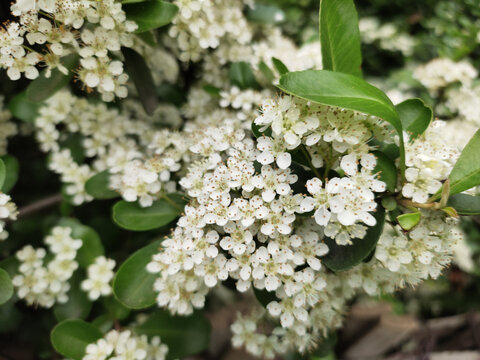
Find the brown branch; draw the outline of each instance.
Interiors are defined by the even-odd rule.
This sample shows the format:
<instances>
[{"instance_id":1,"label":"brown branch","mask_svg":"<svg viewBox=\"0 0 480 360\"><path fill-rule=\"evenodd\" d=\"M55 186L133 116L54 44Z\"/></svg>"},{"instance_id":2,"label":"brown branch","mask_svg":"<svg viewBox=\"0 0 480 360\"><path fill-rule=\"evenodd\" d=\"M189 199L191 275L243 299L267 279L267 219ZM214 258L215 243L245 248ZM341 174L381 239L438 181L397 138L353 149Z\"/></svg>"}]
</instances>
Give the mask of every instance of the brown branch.
<instances>
[{"instance_id":1,"label":"brown branch","mask_svg":"<svg viewBox=\"0 0 480 360\"><path fill-rule=\"evenodd\" d=\"M45 209L58 204L62 201L63 198L61 194L54 194L39 200L35 202L20 208L17 218L23 218L31 215Z\"/></svg>"}]
</instances>

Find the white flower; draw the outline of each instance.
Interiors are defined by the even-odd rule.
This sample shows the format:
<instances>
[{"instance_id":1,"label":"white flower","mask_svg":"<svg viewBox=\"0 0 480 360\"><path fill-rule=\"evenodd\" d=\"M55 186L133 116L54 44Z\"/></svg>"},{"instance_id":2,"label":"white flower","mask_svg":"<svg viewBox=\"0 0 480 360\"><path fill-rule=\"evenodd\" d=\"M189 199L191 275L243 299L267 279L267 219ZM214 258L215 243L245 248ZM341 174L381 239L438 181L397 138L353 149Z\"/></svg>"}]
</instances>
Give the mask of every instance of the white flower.
<instances>
[{"instance_id":1,"label":"white flower","mask_svg":"<svg viewBox=\"0 0 480 360\"><path fill-rule=\"evenodd\" d=\"M91 300L95 300L102 296L107 296L111 294L112 290L110 283L114 276L113 268L115 267L115 261L111 259L108 259L103 256L100 256L95 259L94 263L88 266L87 271L88 278L82 281L81 286L82 290L88 292L88 295Z\"/></svg>"},{"instance_id":2,"label":"white flower","mask_svg":"<svg viewBox=\"0 0 480 360\"><path fill-rule=\"evenodd\" d=\"M269 137L263 136L257 139L257 147L261 152L257 157L257 161L264 165L271 164L276 160L277 165L281 169L287 169L291 164L291 156L288 152L284 142L277 138L273 139Z\"/></svg>"},{"instance_id":3,"label":"white flower","mask_svg":"<svg viewBox=\"0 0 480 360\"><path fill-rule=\"evenodd\" d=\"M381 236L381 237L377 245L375 253L375 257L383 263L389 270L393 272L397 272L402 264L408 264L412 261L412 257L411 253L407 249L408 241L406 237L401 235L397 236L393 236L389 234L385 234Z\"/></svg>"}]
</instances>

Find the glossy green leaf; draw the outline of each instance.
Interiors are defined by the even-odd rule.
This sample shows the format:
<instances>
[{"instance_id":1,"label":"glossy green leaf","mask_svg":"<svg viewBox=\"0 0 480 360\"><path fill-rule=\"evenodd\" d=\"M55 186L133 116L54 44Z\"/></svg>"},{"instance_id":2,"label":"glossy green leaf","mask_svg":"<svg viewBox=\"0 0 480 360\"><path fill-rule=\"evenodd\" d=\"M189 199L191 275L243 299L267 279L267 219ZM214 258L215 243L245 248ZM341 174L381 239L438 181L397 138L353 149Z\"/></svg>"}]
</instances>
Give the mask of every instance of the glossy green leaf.
<instances>
[{"instance_id":1,"label":"glossy green leaf","mask_svg":"<svg viewBox=\"0 0 480 360\"><path fill-rule=\"evenodd\" d=\"M54 327L50 335L51 342L55 350L60 354L68 358L75 360L81 360L85 354L86 347L91 343L95 342L103 336L103 335L98 328L91 324L80 320L65 320Z\"/></svg>"},{"instance_id":2,"label":"glossy green leaf","mask_svg":"<svg viewBox=\"0 0 480 360\"><path fill-rule=\"evenodd\" d=\"M110 199L118 197L119 193L109 188L110 182L110 174L108 170L105 170L93 176L86 182L85 187L86 192L92 196L96 199Z\"/></svg>"},{"instance_id":3,"label":"glossy green leaf","mask_svg":"<svg viewBox=\"0 0 480 360\"><path fill-rule=\"evenodd\" d=\"M68 319L85 319L89 314L93 304L91 300L89 300L87 293L81 289L81 281L86 277L84 273L78 270L77 270L69 281L70 285L70 289L68 293L68 301L63 304L57 303L53 308L53 312L58 322Z\"/></svg>"},{"instance_id":4,"label":"glossy green leaf","mask_svg":"<svg viewBox=\"0 0 480 360\"><path fill-rule=\"evenodd\" d=\"M433 112L431 108L427 105L420 98L415 98L406 100L399 104L395 106L398 114L402 123L403 129L409 133L414 138L424 133L433 119Z\"/></svg>"},{"instance_id":5,"label":"glossy green leaf","mask_svg":"<svg viewBox=\"0 0 480 360\"><path fill-rule=\"evenodd\" d=\"M246 15L247 15L248 20L258 23L263 24L277 24L285 20L285 13L278 7L273 5L255 4L253 8L248 8Z\"/></svg>"},{"instance_id":6,"label":"glossy green leaf","mask_svg":"<svg viewBox=\"0 0 480 360\"><path fill-rule=\"evenodd\" d=\"M129 257L119 268L113 282L113 289L115 297L125 306L132 309L141 309L149 307L155 304L156 300L156 294L153 289L153 285L158 275L150 273L146 270L146 266L150 262L153 255L159 252L161 241L158 240L139 250Z\"/></svg>"},{"instance_id":7,"label":"glossy green leaf","mask_svg":"<svg viewBox=\"0 0 480 360\"><path fill-rule=\"evenodd\" d=\"M133 49L122 47L122 53L125 59L126 70L133 81L137 90L139 98L147 114L152 114L159 104L156 89L150 69L142 56Z\"/></svg>"},{"instance_id":8,"label":"glossy green leaf","mask_svg":"<svg viewBox=\"0 0 480 360\"><path fill-rule=\"evenodd\" d=\"M2 186L1 187L1 191L5 193L9 193L16 183L18 179L19 168L19 164L17 159L9 155L5 155L1 158L5 166L5 178Z\"/></svg>"},{"instance_id":9,"label":"glossy green leaf","mask_svg":"<svg viewBox=\"0 0 480 360\"><path fill-rule=\"evenodd\" d=\"M272 57L272 62L275 68L280 75L283 75L289 72L289 71L286 65L280 60L278 58Z\"/></svg>"},{"instance_id":10,"label":"glossy green leaf","mask_svg":"<svg viewBox=\"0 0 480 360\"><path fill-rule=\"evenodd\" d=\"M178 217L179 217L182 212L186 202L178 198L171 200L169 195L168 201L164 198L154 201L151 207L141 207L138 203L128 202L123 200L116 203L113 208L113 219L119 226L132 231L145 231L159 228L170 223Z\"/></svg>"},{"instance_id":11,"label":"glossy green leaf","mask_svg":"<svg viewBox=\"0 0 480 360\"><path fill-rule=\"evenodd\" d=\"M480 215L480 196L475 196L464 194L457 194L450 196L448 200L447 205L453 207L459 215Z\"/></svg>"},{"instance_id":12,"label":"glossy green leaf","mask_svg":"<svg viewBox=\"0 0 480 360\"><path fill-rule=\"evenodd\" d=\"M76 54L72 54L63 58L61 62L69 71L67 75L59 71L58 68L52 70L49 78L45 77L45 71L40 74L39 77L32 81L27 88L26 93L28 102L42 102L50 97L68 84L73 75L72 71L77 65L79 61L79 56Z\"/></svg>"},{"instance_id":13,"label":"glossy green leaf","mask_svg":"<svg viewBox=\"0 0 480 360\"><path fill-rule=\"evenodd\" d=\"M135 328L135 332L139 334L144 334L150 337L159 336L163 342L168 346L169 351L166 359L172 359L183 358L187 356L197 354L208 348L210 338L211 328L209 322L199 312L187 317L181 316L173 316L167 311L157 311L152 315L142 324Z\"/></svg>"},{"instance_id":14,"label":"glossy green leaf","mask_svg":"<svg viewBox=\"0 0 480 360\"><path fill-rule=\"evenodd\" d=\"M361 42L358 24L358 17L353 0L320 0L319 25L323 69L349 74L360 77L362 76L361 69L362 58L361 55Z\"/></svg>"},{"instance_id":15,"label":"glossy green leaf","mask_svg":"<svg viewBox=\"0 0 480 360\"><path fill-rule=\"evenodd\" d=\"M6 270L0 268L0 305L2 305L5 303L13 296L14 290L11 280Z\"/></svg>"},{"instance_id":16,"label":"glossy green leaf","mask_svg":"<svg viewBox=\"0 0 480 360\"><path fill-rule=\"evenodd\" d=\"M462 152L449 176L450 182L450 195L457 194L474 187L480 185L480 130L478 130L470 140Z\"/></svg>"},{"instance_id":17,"label":"glossy green leaf","mask_svg":"<svg viewBox=\"0 0 480 360\"><path fill-rule=\"evenodd\" d=\"M416 212L412 213L408 213L397 216L397 220L399 224L403 229L408 231L415 227L420 221L421 217L421 213L419 212Z\"/></svg>"},{"instance_id":18,"label":"glossy green leaf","mask_svg":"<svg viewBox=\"0 0 480 360\"><path fill-rule=\"evenodd\" d=\"M82 246L77 253L76 259L81 267L85 268L94 262L96 258L105 254L104 248L98 233L90 227L82 224L74 219L65 218L60 220L59 225L62 226L67 226L72 228L72 238L82 240Z\"/></svg>"},{"instance_id":19,"label":"glossy green leaf","mask_svg":"<svg viewBox=\"0 0 480 360\"><path fill-rule=\"evenodd\" d=\"M26 91L23 91L12 98L12 99L9 103L8 107L13 116L16 118L26 122L33 123L38 115L39 113L39 109L42 104L37 102L32 102L28 100Z\"/></svg>"},{"instance_id":20,"label":"glossy green leaf","mask_svg":"<svg viewBox=\"0 0 480 360\"><path fill-rule=\"evenodd\" d=\"M127 19L135 22L139 26L135 33L140 33L158 28L166 25L170 23L176 15L178 11L178 7L175 5L164 1L156 0L148 0L150 1L132 2L126 3L122 6L127 15Z\"/></svg>"},{"instance_id":21,"label":"glossy green leaf","mask_svg":"<svg viewBox=\"0 0 480 360\"><path fill-rule=\"evenodd\" d=\"M377 221L376 225L372 227L368 227L367 233L363 239L352 239L353 244L349 245L337 245L334 239L326 238L325 242L329 248L329 252L322 258L322 262L330 269L334 271L342 271L350 269L363 261L374 249L383 230L385 219L385 211L381 206L377 206L377 210L374 215Z\"/></svg>"},{"instance_id":22,"label":"glossy green leaf","mask_svg":"<svg viewBox=\"0 0 480 360\"><path fill-rule=\"evenodd\" d=\"M241 62L236 62L231 64L229 72L229 77L231 84L240 88L241 89L258 88L258 84L251 68L249 64L243 61Z\"/></svg>"},{"instance_id":23,"label":"glossy green leaf","mask_svg":"<svg viewBox=\"0 0 480 360\"><path fill-rule=\"evenodd\" d=\"M380 151L376 151L372 153L376 156L377 163L375 167L373 172L379 174L378 176L380 180L386 183L387 190L391 192L395 192L397 181L397 169L393 161Z\"/></svg>"},{"instance_id":24,"label":"glossy green leaf","mask_svg":"<svg viewBox=\"0 0 480 360\"><path fill-rule=\"evenodd\" d=\"M366 82L358 77L346 74L324 70L305 70L307 71L293 72L281 76L280 83L278 87L285 92L316 103L353 110L376 116L385 120L393 126L399 135L400 143L400 167L403 175L405 164L405 153L403 141L403 128L395 108L391 101L382 91Z\"/></svg>"}]
</instances>

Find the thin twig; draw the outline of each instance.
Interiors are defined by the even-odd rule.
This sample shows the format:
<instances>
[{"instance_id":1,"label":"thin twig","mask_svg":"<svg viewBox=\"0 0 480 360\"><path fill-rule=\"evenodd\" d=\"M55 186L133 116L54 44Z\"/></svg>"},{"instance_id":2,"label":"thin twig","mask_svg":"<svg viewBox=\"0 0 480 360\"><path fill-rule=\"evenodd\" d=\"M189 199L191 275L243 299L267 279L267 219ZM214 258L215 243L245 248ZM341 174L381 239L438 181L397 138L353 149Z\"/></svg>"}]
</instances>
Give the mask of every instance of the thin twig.
<instances>
[{"instance_id":1,"label":"thin twig","mask_svg":"<svg viewBox=\"0 0 480 360\"><path fill-rule=\"evenodd\" d=\"M52 206L59 204L63 198L61 194L54 194L39 200L35 202L20 208L17 218L21 218L26 217L40 211Z\"/></svg>"}]
</instances>

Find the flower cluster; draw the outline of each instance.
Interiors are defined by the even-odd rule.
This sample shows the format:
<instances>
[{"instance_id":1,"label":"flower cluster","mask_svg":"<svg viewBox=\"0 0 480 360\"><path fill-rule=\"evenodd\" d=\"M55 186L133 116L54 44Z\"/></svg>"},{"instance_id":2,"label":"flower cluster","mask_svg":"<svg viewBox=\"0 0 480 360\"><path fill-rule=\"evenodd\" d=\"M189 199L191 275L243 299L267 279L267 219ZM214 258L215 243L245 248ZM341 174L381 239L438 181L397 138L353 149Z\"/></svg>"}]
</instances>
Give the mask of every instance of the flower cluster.
<instances>
[{"instance_id":1,"label":"flower cluster","mask_svg":"<svg viewBox=\"0 0 480 360\"><path fill-rule=\"evenodd\" d=\"M423 279L431 278L436 279L440 274L442 269L451 262L453 248L462 237L461 232L455 227L456 223L454 219L446 217L438 212L422 211L422 219L418 225L409 232L406 235L398 226L394 228L389 226L383 233L379 240L375 254L376 259L386 268L391 272L398 276L398 281L404 281L410 284L415 285Z\"/></svg>"},{"instance_id":2,"label":"flower cluster","mask_svg":"<svg viewBox=\"0 0 480 360\"><path fill-rule=\"evenodd\" d=\"M16 204L11 201L11 197L8 195L0 192L0 241L4 240L8 237L8 233L5 229L6 221L9 220L16 220L18 214Z\"/></svg>"},{"instance_id":3,"label":"flower cluster","mask_svg":"<svg viewBox=\"0 0 480 360\"><path fill-rule=\"evenodd\" d=\"M156 336L149 340L146 335L136 336L129 330L120 331L112 330L102 338L93 343L87 345L85 354L82 360L104 360L108 359L129 360L164 360L168 352L168 348L166 344L161 343L160 337Z\"/></svg>"},{"instance_id":4,"label":"flower cluster","mask_svg":"<svg viewBox=\"0 0 480 360\"><path fill-rule=\"evenodd\" d=\"M243 14L243 9L245 1L229 0L202 1L200 0L177 0L173 2L180 8L178 16L173 21L173 25L169 30L168 35L175 40L175 44L179 54L178 56L181 61L199 61L209 48L216 48L228 39L232 39L241 44L246 44L251 40L252 34L250 27Z\"/></svg>"},{"instance_id":5,"label":"flower cluster","mask_svg":"<svg viewBox=\"0 0 480 360\"><path fill-rule=\"evenodd\" d=\"M151 272L160 274L154 285L158 295L157 300L159 305L170 309L171 313L188 314L195 308L203 307L208 290L230 277L235 280L237 291L244 292L251 288L274 293L278 299L267 306L269 316L280 318L281 326L275 336L278 341L268 340L256 354L268 355L264 345L276 350L295 347L305 350L314 345L328 326L317 320L325 317L324 308L338 290L338 282L328 280L330 276L322 266L320 258L329 252L323 236L334 238L338 244L345 245L361 240L369 227L377 225L374 213L376 209L375 194L385 191L385 184L378 179L375 171L376 159L368 142L373 135L385 139L391 130L379 119L352 111L312 104L294 97L286 96L263 102L261 115L254 121L261 131L271 130L271 135L252 140L244 130L230 130L229 136L221 136L222 125L213 132L207 126L199 136L200 140L190 147L190 151L202 157L189 166L186 176L179 181L191 200L172 235L162 243L163 250L155 256L147 268ZM339 301L338 308L329 315L329 323L339 323L333 317L340 314L346 296ZM305 185L309 195L303 195L300 180ZM302 343L296 338L306 336Z\"/></svg>"},{"instance_id":6,"label":"flower cluster","mask_svg":"<svg viewBox=\"0 0 480 360\"><path fill-rule=\"evenodd\" d=\"M107 296L112 293L112 289L110 283L114 276L113 268L115 267L115 261L112 259L108 259L104 256L100 256L95 259L94 263L88 266L87 271L87 279L83 280L81 284L81 288L88 293L89 298L93 301L98 299L101 296Z\"/></svg>"},{"instance_id":7,"label":"flower cluster","mask_svg":"<svg viewBox=\"0 0 480 360\"><path fill-rule=\"evenodd\" d=\"M18 269L19 273L11 280L16 289L19 299L23 299L30 305L36 305L47 308L52 307L56 302L60 303L64 303L68 301L68 297L67 293L70 289L70 285L68 281L78 267L78 263L75 259L78 250L83 244L82 240L71 238L72 229L68 227L57 226L52 229L50 234L45 238L45 242L48 246L49 252L42 248L36 249L29 245L24 247L16 253L16 258L21 262Z\"/></svg>"},{"instance_id":8,"label":"flower cluster","mask_svg":"<svg viewBox=\"0 0 480 360\"><path fill-rule=\"evenodd\" d=\"M35 121L37 139L42 150L51 153L49 168L61 175L61 179L66 185L66 193L70 195L74 204L80 204L93 199L85 190L86 181L97 173L107 170L113 175L111 186L118 191L129 201L134 201L140 197L145 205L151 205L152 196L156 196L169 182L171 172L179 171L179 164L185 150L185 145L181 137L174 131L164 129L156 131L155 125L145 121L146 114L139 109L126 106L121 110L109 108L104 103L92 103L83 98L78 98L67 92L59 92L46 102ZM137 137L141 140L137 143L132 137ZM82 158L88 159L82 164ZM71 153L75 148L78 153ZM170 191L173 184L169 184Z\"/></svg>"},{"instance_id":9,"label":"flower cluster","mask_svg":"<svg viewBox=\"0 0 480 360\"><path fill-rule=\"evenodd\" d=\"M433 94L436 94L440 89L444 88L449 84L457 82L464 84L470 83L473 79L477 77L477 70L467 61L463 61L455 62L447 58L436 58L424 65L417 67L414 72L414 77Z\"/></svg>"},{"instance_id":10,"label":"flower cluster","mask_svg":"<svg viewBox=\"0 0 480 360\"><path fill-rule=\"evenodd\" d=\"M442 185L442 181L446 180L460 154L457 148L444 140L441 134L445 131L444 128L445 123L441 121L435 121L421 137L406 142L406 166L405 177L407 181L402 189L402 194L407 198L411 198L414 202L421 203L426 203L430 195L434 194L439 191Z\"/></svg>"},{"instance_id":11,"label":"flower cluster","mask_svg":"<svg viewBox=\"0 0 480 360\"><path fill-rule=\"evenodd\" d=\"M379 19L374 17L362 17L359 22L359 26L363 42L370 44L378 41L380 48L391 51L399 51L406 56L412 55L416 43L414 38L408 34L400 32L398 28L392 23L380 24Z\"/></svg>"},{"instance_id":12,"label":"flower cluster","mask_svg":"<svg viewBox=\"0 0 480 360\"><path fill-rule=\"evenodd\" d=\"M112 101L116 96L123 98L127 96L126 84L128 77L123 71L123 62L112 59L111 53L119 52L121 46L133 46L133 33L137 28L136 22L128 21L120 3L113 0L96 1L92 0L75 1L71 0L35 1L18 0L11 6L12 14L19 17L18 22L7 23L0 31L0 67L5 68L10 80L18 80L22 73L30 80L39 77L37 66L46 66L45 74L48 78L54 68L65 74L70 71L61 61L68 55L80 56L80 67L77 71L79 79L90 89L96 89L101 93L103 101Z\"/></svg>"}]
</instances>

